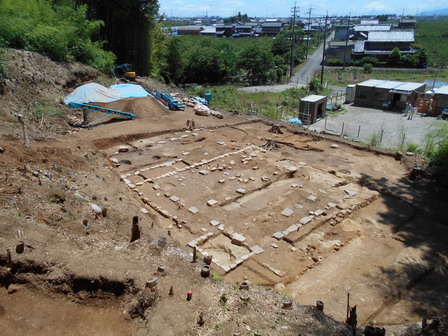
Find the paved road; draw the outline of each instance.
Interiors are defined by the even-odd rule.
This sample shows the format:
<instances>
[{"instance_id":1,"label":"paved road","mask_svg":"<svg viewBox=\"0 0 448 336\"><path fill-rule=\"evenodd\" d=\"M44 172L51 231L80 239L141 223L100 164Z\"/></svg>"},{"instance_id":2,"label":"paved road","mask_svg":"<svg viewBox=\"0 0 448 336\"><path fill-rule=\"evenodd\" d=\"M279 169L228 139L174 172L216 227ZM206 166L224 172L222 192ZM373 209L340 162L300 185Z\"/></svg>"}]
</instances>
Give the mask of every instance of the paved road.
<instances>
[{"instance_id":1,"label":"paved road","mask_svg":"<svg viewBox=\"0 0 448 336\"><path fill-rule=\"evenodd\" d=\"M321 67L320 64L322 60L322 54L323 44L321 44L312 55L311 54L308 58L298 71L290 78L289 83L285 84L274 85L260 86L254 86L242 88L240 90L253 93L258 92L280 92L290 88L302 87L305 86L312 77L315 72L319 71ZM330 36L327 40L327 46L329 41L334 38L334 32L332 32Z\"/></svg>"}]
</instances>

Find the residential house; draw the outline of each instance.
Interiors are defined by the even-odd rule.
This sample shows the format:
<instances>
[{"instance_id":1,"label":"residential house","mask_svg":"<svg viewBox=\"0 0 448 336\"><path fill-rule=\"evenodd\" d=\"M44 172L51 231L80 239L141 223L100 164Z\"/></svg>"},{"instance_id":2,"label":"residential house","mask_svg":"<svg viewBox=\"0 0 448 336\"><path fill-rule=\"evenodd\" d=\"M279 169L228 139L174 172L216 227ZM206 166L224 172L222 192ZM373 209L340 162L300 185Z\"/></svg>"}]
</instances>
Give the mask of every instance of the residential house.
<instances>
[{"instance_id":1,"label":"residential house","mask_svg":"<svg viewBox=\"0 0 448 336\"><path fill-rule=\"evenodd\" d=\"M351 59L352 52L354 48L355 42L353 41L348 41L347 43L344 41L331 41L329 44L328 48L325 53L325 63L328 64L328 60L333 59L338 59L342 62L344 62L348 63Z\"/></svg>"},{"instance_id":2,"label":"residential house","mask_svg":"<svg viewBox=\"0 0 448 336\"><path fill-rule=\"evenodd\" d=\"M284 23L282 22L265 22L261 24L261 29L258 33L262 36L275 36L281 32L284 28Z\"/></svg>"},{"instance_id":3,"label":"residential house","mask_svg":"<svg viewBox=\"0 0 448 336\"><path fill-rule=\"evenodd\" d=\"M246 25L236 25L234 28L235 33L231 36L236 37L249 37L253 36L254 32L253 31L253 25L248 25L244 24Z\"/></svg>"},{"instance_id":4,"label":"residential house","mask_svg":"<svg viewBox=\"0 0 448 336\"><path fill-rule=\"evenodd\" d=\"M402 19L398 24L398 28L401 29L415 29L416 27L416 20L414 19Z\"/></svg>"},{"instance_id":5,"label":"residential house","mask_svg":"<svg viewBox=\"0 0 448 336\"><path fill-rule=\"evenodd\" d=\"M411 48L411 43L415 42L414 31L412 30L401 31L399 30L394 30L392 31L373 31L369 32L368 37L366 41L356 41L353 51L353 59L360 59L367 56L372 56L376 57L381 61L385 61L394 48L398 48L402 54L412 54L417 51Z\"/></svg>"},{"instance_id":6,"label":"residential house","mask_svg":"<svg viewBox=\"0 0 448 336\"><path fill-rule=\"evenodd\" d=\"M348 37L352 40L365 40L368 38L368 34L371 32L376 31L390 31L392 26L389 24L386 24L382 25L355 25L353 29L352 34Z\"/></svg>"},{"instance_id":7,"label":"residential house","mask_svg":"<svg viewBox=\"0 0 448 336\"><path fill-rule=\"evenodd\" d=\"M189 25L191 26L183 26L173 27L173 35L200 35L201 31L202 31L205 29L200 26L193 26Z\"/></svg>"},{"instance_id":8,"label":"residential house","mask_svg":"<svg viewBox=\"0 0 448 336\"><path fill-rule=\"evenodd\" d=\"M216 37L230 37L235 33L234 26L235 25L217 25L216 28Z\"/></svg>"},{"instance_id":9,"label":"residential house","mask_svg":"<svg viewBox=\"0 0 448 336\"><path fill-rule=\"evenodd\" d=\"M351 36L350 35L353 29L354 25L350 25L346 24L344 25L335 25L335 32L334 39L337 40L342 41L346 40L347 36Z\"/></svg>"}]
</instances>

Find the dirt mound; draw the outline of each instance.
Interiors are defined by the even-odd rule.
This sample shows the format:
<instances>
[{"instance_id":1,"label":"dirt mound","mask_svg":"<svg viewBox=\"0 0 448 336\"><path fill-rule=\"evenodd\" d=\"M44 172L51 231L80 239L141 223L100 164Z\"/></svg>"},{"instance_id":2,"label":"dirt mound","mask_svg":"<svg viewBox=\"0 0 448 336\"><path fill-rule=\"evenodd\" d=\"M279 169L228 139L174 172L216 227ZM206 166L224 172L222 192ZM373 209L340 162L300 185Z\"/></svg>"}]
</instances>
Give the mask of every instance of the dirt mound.
<instances>
[{"instance_id":1,"label":"dirt mound","mask_svg":"<svg viewBox=\"0 0 448 336\"><path fill-rule=\"evenodd\" d=\"M145 119L148 118L155 120L159 120L161 118L170 114L169 110L159 104L154 98L150 97L146 97L144 98L131 98L119 100L111 103L91 103L94 105L105 107L111 109L132 113L137 115L137 118Z\"/></svg>"},{"instance_id":2,"label":"dirt mound","mask_svg":"<svg viewBox=\"0 0 448 336\"><path fill-rule=\"evenodd\" d=\"M52 105L60 103L70 90L76 86L94 79L101 75L98 71L88 66L80 64L75 64L59 63L52 61L48 58L37 53L28 51L11 49L7 52L6 77L5 79L0 80L0 117L4 120L11 120L16 113L24 113L30 111L39 104L47 104Z\"/></svg>"}]
</instances>

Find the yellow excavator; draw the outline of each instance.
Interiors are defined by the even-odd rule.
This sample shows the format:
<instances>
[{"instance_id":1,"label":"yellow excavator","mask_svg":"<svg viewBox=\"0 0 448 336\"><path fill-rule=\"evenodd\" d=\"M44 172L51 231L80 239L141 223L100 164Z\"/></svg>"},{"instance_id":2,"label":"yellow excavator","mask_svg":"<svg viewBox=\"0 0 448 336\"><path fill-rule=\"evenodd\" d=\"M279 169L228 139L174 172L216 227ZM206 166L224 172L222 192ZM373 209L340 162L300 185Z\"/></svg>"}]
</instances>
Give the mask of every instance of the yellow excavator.
<instances>
[{"instance_id":1,"label":"yellow excavator","mask_svg":"<svg viewBox=\"0 0 448 336\"><path fill-rule=\"evenodd\" d=\"M136 72L133 71L133 69L132 64L125 63L115 67L115 76L120 78L124 78L130 80L135 80L136 76Z\"/></svg>"}]
</instances>

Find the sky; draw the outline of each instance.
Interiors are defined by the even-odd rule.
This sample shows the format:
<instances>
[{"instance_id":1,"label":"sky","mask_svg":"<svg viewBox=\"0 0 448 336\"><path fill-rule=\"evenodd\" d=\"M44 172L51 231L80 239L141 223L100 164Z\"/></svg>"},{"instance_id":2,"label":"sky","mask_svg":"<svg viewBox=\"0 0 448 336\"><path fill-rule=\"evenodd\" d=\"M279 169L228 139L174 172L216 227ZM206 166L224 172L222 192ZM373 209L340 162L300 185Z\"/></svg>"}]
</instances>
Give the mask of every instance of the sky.
<instances>
[{"instance_id":1,"label":"sky","mask_svg":"<svg viewBox=\"0 0 448 336\"><path fill-rule=\"evenodd\" d=\"M294 1L282 0L159 0L160 8L159 12L168 16L180 16L184 17L204 15L226 17L234 15L239 11L243 14L246 13L252 17L286 17L290 16L290 10L294 5ZM296 3L300 11L299 16L306 16L310 6L312 7L312 14L320 15L324 15L328 9L328 15L336 15L340 16L349 14L356 15L394 13L401 15L404 9L405 15L414 15L418 12L446 8L447 4L443 5L444 1L436 0L396 0L392 1L388 0L320 0L318 1L308 0L306 1L297 1Z\"/></svg>"}]
</instances>

